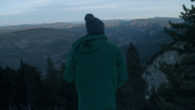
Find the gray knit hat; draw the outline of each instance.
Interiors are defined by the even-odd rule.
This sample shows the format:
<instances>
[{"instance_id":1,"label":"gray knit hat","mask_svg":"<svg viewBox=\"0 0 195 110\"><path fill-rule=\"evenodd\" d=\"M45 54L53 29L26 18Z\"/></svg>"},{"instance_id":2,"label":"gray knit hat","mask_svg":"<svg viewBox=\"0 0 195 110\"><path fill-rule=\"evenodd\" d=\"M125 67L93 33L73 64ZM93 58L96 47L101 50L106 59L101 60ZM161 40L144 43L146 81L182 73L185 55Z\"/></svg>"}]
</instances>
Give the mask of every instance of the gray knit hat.
<instances>
[{"instance_id":1,"label":"gray knit hat","mask_svg":"<svg viewBox=\"0 0 195 110\"><path fill-rule=\"evenodd\" d=\"M85 15L85 22L88 35L103 34L104 34L105 26L104 28L104 23L99 19L93 16L93 14L89 14L91 13Z\"/></svg>"}]
</instances>

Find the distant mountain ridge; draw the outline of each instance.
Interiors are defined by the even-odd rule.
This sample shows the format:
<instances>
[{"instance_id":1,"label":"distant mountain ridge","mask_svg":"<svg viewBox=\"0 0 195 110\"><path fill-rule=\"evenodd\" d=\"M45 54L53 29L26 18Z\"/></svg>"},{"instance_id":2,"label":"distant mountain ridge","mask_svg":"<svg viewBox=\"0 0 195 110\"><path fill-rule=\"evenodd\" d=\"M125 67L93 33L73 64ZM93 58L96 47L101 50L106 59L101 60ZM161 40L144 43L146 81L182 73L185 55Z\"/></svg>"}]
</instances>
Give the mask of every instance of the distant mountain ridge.
<instances>
[{"instance_id":1,"label":"distant mountain ridge","mask_svg":"<svg viewBox=\"0 0 195 110\"><path fill-rule=\"evenodd\" d=\"M84 25L84 21L82 22L76 21L78 22L60 22L50 23L34 24L28 24L16 25L0 26L0 32L7 31L5 32L14 31L25 30L39 28L49 28L60 29L78 26ZM179 18L160 17L154 17L156 18L141 19L125 20L116 19L110 20L103 20L105 24L106 27L109 27L121 24L122 23L126 23L131 22L130 25L131 25L140 24L138 25L145 23L143 22L152 23L156 23L158 22L162 24L160 25L168 25L168 22L167 21L169 20L177 22L181 22L182 20Z\"/></svg>"},{"instance_id":2,"label":"distant mountain ridge","mask_svg":"<svg viewBox=\"0 0 195 110\"><path fill-rule=\"evenodd\" d=\"M10 66L16 68L19 66L19 62L22 58L26 62L38 67L43 71L46 70L46 62L49 57L55 62L56 66L58 66L63 62L65 62L68 53L70 49L73 42L80 37L84 36L86 34L85 25L77 23L65 23L61 22L59 23L46 24L32 25L22 25L14 26L0 27L0 65L4 66ZM151 18L149 19L125 20L106 20L104 21L106 28L106 33L105 33L108 37L108 41L112 42L120 47L124 54L130 42L133 42L137 49L140 55L142 62L146 62L154 53L158 52L159 48L156 44L156 42L170 42L171 39L164 33L163 28L168 26L168 20L175 22L182 22L182 19L172 18Z\"/></svg>"}]
</instances>

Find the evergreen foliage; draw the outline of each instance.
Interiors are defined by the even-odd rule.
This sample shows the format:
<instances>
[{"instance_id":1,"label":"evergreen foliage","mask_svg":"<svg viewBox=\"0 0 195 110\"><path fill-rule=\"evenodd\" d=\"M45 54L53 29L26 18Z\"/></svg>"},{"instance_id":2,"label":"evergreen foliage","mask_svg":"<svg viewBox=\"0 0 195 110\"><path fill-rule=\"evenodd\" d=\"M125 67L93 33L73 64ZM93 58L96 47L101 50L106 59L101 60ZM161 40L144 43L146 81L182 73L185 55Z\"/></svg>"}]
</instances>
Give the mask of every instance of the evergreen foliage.
<instances>
[{"instance_id":1,"label":"evergreen foliage","mask_svg":"<svg viewBox=\"0 0 195 110\"><path fill-rule=\"evenodd\" d=\"M36 67L34 67L22 61L20 61L20 68L16 70L8 67L4 68L0 67L0 110L75 110L77 107L77 101L76 90L75 90L73 85L66 82L63 77L63 73L65 68L65 63L63 63L59 69L54 68L54 65L50 58L49 60L48 58L47 70L47 74L43 77L41 77L41 74Z\"/></svg>"},{"instance_id":2,"label":"evergreen foliage","mask_svg":"<svg viewBox=\"0 0 195 110\"><path fill-rule=\"evenodd\" d=\"M195 58L195 8L193 4L190 9L183 5L184 12L181 12L181 16L180 16L184 21L183 23L179 23L175 24L171 22L170 21L171 29L165 28L165 32L167 32L173 40L172 44L166 45L166 50L164 47L164 52L171 50L177 51L179 56L181 57L181 60L174 65L164 64L166 63L162 64L161 65L160 69L165 73L169 82L169 84L162 84L158 91L153 93L150 99L151 103L156 106L149 109L168 110L195 110ZM194 2L194 0L190 1Z\"/></svg>"},{"instance_id":3,"label":"evergreen foliage","mask_svg":"<svg viewBox=\"0 0 195 110\"><path fill-rule=\"evenodd\" d=\"M116 96L117 94L118 108L120 110L139 110L143 110L145 105L145 100L144 98L146 90L146 84L144 80L143 80L141 76L142 76L143 70L140 64L139 55L133 43L130 43L129 47L128 47L126 55L126 59L128 74L128 79L127 83L126 83L118 90Z\"/></svg>"}]
</instances>

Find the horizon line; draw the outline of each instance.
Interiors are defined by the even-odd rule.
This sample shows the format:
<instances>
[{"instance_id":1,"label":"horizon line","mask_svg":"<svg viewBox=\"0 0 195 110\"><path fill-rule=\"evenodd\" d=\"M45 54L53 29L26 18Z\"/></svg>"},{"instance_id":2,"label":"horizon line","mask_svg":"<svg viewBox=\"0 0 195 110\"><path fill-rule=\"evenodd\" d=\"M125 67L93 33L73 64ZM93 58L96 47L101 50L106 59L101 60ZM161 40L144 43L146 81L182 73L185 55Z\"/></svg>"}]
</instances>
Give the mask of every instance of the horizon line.
<instances>
[{"instance_id":1,"label":"horizon line","mask_svg":"<svg viewBox=\"0 0 195 110\"><path fill-rule=\"evenodd\" d=\"M50 22L36 23L27 23L15 24L11 25L13 24L8 25L10 24L6 25L0 25L0 28L5 27L15 26L30 25L36 25L51 24L59 23L63 23L67 24L65 23L69 24L67 23L74 24L82 24L86 21L82 20L74 20L70 21L62 21ZM111 20L109 21L114 20L136 20L147 19L162 18L175 18L182 19L179 17L147 17L143 18L133 18L131 19L129 18L130 19L126 18L122 19L124 18L113 18L115 19L111 18L103 18L100 20L105 21L109 20L107 21Z\"/></svg>"}]
</instances>

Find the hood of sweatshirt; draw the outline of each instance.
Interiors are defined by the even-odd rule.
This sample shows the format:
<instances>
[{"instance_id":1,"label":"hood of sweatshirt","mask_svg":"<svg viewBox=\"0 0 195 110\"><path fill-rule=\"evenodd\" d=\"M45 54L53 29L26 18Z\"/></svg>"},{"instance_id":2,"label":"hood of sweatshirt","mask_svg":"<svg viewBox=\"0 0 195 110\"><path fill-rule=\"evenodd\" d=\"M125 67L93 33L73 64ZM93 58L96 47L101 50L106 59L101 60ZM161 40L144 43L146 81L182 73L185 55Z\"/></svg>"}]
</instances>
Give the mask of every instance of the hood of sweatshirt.
<instances>
[{"instance_id":1,"label":"hood of sweatshirt","mask_svg":"<svg viewBox=\"0 0 195 110\"><path fill-rule=\"evenodd\" d=\"M107 37L103 34L98 34L96 35L87 35L83 37L80 38L73 43L72 46L73 47L75 51L82 52L90 52L94 51L99 48L100 48L106 43L107 39Z\"/></svg>"}]
</instances>

